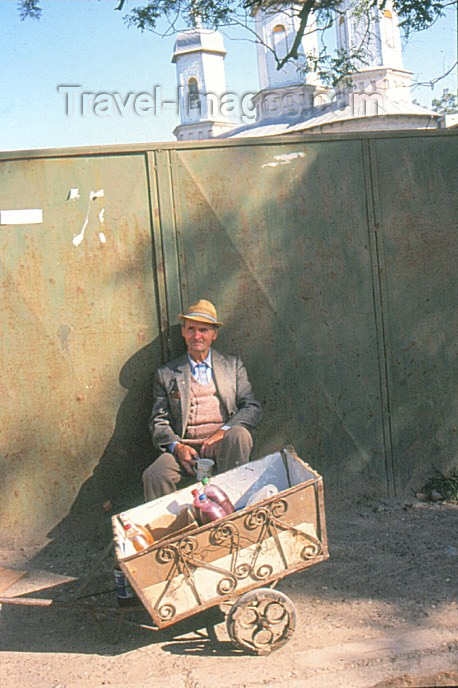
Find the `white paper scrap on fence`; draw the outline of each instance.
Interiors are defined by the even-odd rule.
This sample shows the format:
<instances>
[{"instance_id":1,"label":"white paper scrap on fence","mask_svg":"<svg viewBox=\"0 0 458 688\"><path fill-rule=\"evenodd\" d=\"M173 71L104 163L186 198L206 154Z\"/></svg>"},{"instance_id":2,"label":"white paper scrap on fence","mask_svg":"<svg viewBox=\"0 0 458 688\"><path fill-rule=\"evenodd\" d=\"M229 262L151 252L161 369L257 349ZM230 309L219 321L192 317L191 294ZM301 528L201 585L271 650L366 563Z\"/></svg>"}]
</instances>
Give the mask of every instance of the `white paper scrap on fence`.
<instances>
[{"instance_id":1,"label":"white paper scrap on fence","mask_svg":"<svg viewBox=\"0 0 458 688\"><path fill-rule=\"evenodd\" d=\"M43 213L42 209L10 209L8 210L0 210L0 225L12 225L35 224L41 224L43 221Z\"/></svg>"}]
</instances>

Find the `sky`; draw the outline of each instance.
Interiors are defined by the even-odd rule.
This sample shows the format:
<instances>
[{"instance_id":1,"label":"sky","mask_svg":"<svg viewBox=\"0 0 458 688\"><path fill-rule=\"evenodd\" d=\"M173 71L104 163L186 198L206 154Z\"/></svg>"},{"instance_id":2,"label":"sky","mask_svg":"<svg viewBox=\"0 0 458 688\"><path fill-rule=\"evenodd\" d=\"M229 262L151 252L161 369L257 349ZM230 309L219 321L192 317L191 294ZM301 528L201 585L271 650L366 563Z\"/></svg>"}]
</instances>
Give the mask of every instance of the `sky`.
<instances>
[{"instance_id":1,"label":"sky","mask_svg":"<svg viewBox=\"0 0 458 688\"><path fill-rule=\"evenodd\" d=\"M42 0L43 15L39 21L20 20L16 0L0 0L0 151L168 141L174 141L173 129L179 123L175 67L171 61L175 36L162 37L127 26L123 19L127 9L136 5L135 0L129 0L122 12L114 10L119 0ZM428 82L447 71L457 59L457 15L454 7L431 28L411 36L404 49L404 67L413 72L415 82ZM228 54L225 61L227 89L241 96L258 91L256 47L239 29L222 30ZM430 106L432 98L440 97L444 88L456 93L457 77L456 70L434 86L416 86L412 96L423 105ZM82 93L111 94L114 105L111 111L95 111L94 100ZM164 103L161 107L152 108L151 103ZM146 94L142 101L137 99L138 94ZM69 86L78 87L70 92Z\"/></svg>"}]
</instances>

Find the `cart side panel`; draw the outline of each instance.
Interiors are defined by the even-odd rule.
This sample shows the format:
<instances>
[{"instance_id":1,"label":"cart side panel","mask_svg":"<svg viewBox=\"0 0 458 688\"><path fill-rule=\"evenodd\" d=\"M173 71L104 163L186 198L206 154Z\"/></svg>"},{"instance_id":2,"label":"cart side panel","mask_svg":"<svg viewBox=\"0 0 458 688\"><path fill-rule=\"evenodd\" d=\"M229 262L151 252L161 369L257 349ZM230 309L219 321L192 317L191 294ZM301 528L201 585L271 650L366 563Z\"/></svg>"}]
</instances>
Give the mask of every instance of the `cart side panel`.
<instances>
[{"instance_id":1,"label":"cart side panel","mask_svg":"<svg viewBox=\"0 0 458 688\"><path fill-rule=\"evenodd\" d=\"M195 530L186 536L159 543L150 551L122 560L121 566L141 600L158 626L163 627L219 603L228 596L237 596L251 589L265 585L295 571L327 558L327 550L319 539L324 533L324 514L317 513L322 504L319 495L322 486L319 478L285 491L248 509L233 514L225 519Z\"/></svg>"},{"instance_id":2,"label":"cart side panel","mask_svg":"<svg viewBox=\"0 0 458 688\"><path fill-rule=\"evenodd\" d=\"M159 582L167 580L170 570L169 552L191 546L198 547L202 561L206 564L211 563L230 553L234 553L258 540L261 534L259 526L253 529L250 524L256 520L253 516L247 519L248 515L258 510L260 506L271 504L278 501L278 495L250 508L234 514L219 522L195 529L184 538L180 535L159 543L147 552L124 559L127 569L142 589ZM302 485L285 492L281 495L287 506L279 521L289 527L303 523L310 534L316 535L319 520L317 512L318 505L317 494L317 481L313 481L307 490Z\"/></svg>"}]
</instances>

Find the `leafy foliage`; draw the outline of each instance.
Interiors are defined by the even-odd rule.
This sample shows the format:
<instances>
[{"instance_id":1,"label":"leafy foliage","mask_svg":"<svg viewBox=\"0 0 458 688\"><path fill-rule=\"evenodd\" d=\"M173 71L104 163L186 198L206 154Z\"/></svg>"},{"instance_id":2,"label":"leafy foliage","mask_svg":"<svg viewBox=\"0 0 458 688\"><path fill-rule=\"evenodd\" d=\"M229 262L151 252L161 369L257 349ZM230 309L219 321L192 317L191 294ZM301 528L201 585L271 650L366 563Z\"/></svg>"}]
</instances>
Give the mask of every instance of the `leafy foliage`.
<instances>
[{"instance_id":1,"label":"leafy foliage","mask_svg":"<svg viewBox=\"0 0 458 688\"><path fill-rule=\"evenodd\" d=\"M448 501L458 501L458 471L454 470L447 476L436 468L434 468L434 474L421 489L421 492L427 495L429 499L434 499L434 493L436 493L444 499Z\"/></svg>"},{"instance_id":2,"label":"leafy foliage","mask_svg":"<svg viewBox=\"0 0 458 688\"><path fill-rule=\"evenodd\" d=\"M458 113L458 109L457 96L449 91L449 89L444 89L441 97L437 99L432 99L432 109L437 112L443 114L454 114Z\"/></svg>"},{"instance_id":3,"label":"leafy foliage","mask_svg":"<svg viewBox=\"0 0 458 688\"><path fill-rule=\"evenodd\" d=\"M329 54L325 47L317 56L311 53L307 55L304 62L299 62L298 71L304 76L311 71L316 72L322 83L334 87L353 87L353 82L351 76L361 65L365 63L365 54L364 47L360 47L347 51L341 49L336 51L333 55Z\"/></svg>"},{"instance_id":4,"label":"leafy foliage","mask_svg":"<svg viewBox=\"0 0 458 688\"><path fill-rule=\"evenodd\" d=\"M444 14L444 8L457 2L439 2L431 0L394 0L393 7L400 19L400 24L404 29L407 35L413 31L419 31L428 28L436 19ZM386 1L380 4L382 10L386 4Z\"/></svg>"},{"instance_id":5,"label":"leafy foliage","mask_svg":"<svg viewBox=\"0 0 458 688\"><path fill-rule=\"evenodd\" d=\"M145 0L141 3L137 0L120 0L115 9L120 11L128 7L128 3L135 3L124 17L127 24L142 30L158 32L159 22L165 19L170 27L168 33L174 30L179 20L190 26L200 24L213 29L231 25L243 26L251 35L256 42L262 42L261 37L256 35L253 27L252 16L261 10L267 13L282 10L295 15L298 26L294 39L286 54L280 57L271 46L267 46L272 52L279 70L289 61L298 59L302 39L308 31L322 31L332 26L339 14L340 0L299 0L296 5L281 0ZM428 28L442 15L447 7L458 4L458 0L393 0L393 5L405 34ZM334 84L352 72L357 61L361 64L365 46L364 41L359 46L355 46L352 55L337 51L332 57L324 45L318 55L308 55L301 68L303 72L316 70L326 82ZM368 27L375 11L385 10L388 0L355 0L352 9L354 14L366 15ZM41 11L39 0L21 0L18 4L21 18L39 19Z\"/></svg>"},{"instance_id":6,"label":"leafy foliage","mask_svg":"<svg viewBox=\"0 0 458 688\"><path fill-rule=\"evenodd\" d=\"M38 0L22 0L18 4L19 11L21 19L24 20L27 18L35 19L36 20L40 19L42 13L42 9L40 8Z\"/></svg>"}]
</instances>

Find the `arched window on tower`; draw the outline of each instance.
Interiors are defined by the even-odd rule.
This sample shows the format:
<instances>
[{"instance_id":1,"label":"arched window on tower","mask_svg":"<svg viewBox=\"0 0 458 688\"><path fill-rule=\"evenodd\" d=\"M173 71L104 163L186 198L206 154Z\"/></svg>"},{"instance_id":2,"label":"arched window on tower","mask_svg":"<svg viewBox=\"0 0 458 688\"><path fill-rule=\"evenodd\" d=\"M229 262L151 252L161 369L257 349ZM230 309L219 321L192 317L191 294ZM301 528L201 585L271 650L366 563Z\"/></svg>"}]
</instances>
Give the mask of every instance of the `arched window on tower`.
<instances>
[{"instance_id":1,"label":"arched window on tower","mask_svg":"<svg viewBox=\"0 0 458 688\"><path fill-rule=\"evenodd\" d=\"M347 43L347 34L345 18L344 16L341 16L339 20L338 27L339 45L340 49L346 50L348 48Z\"/></svg>"},{"instance_id":2,"label":"arched window on tower","mask_svg":"<svg viewBox=\"0 0 458 688\"><path fill-rule=\"evenodd\" d=\"M200 111L201 106L197 80L193 77L188 80L188 88L189 110L196 110Z\"/></svg>"},{"instance_id":3,"label":"arched window on tower","mask_svg":"<svg viewBox=\"0 0 458 688\"><path fill-rule=\"evenodd\" d=\"M272 35L273 41L273 47L276 55L279 60L285 57L288 51L286 30L284 25L279 24L274 26Z\"/></svg>"},{"instance_id":4,"label":"arched window on tower","mask_svg":"<svg viewBox=\"0 0 458 688\"><path fill-rule=\"evenodd\" d=\"M391 11L386 8L383 12L385 32L385 39L387 44L389 48L394 48L394 27L393 16Z\"/></svg>"}]
</instances>

